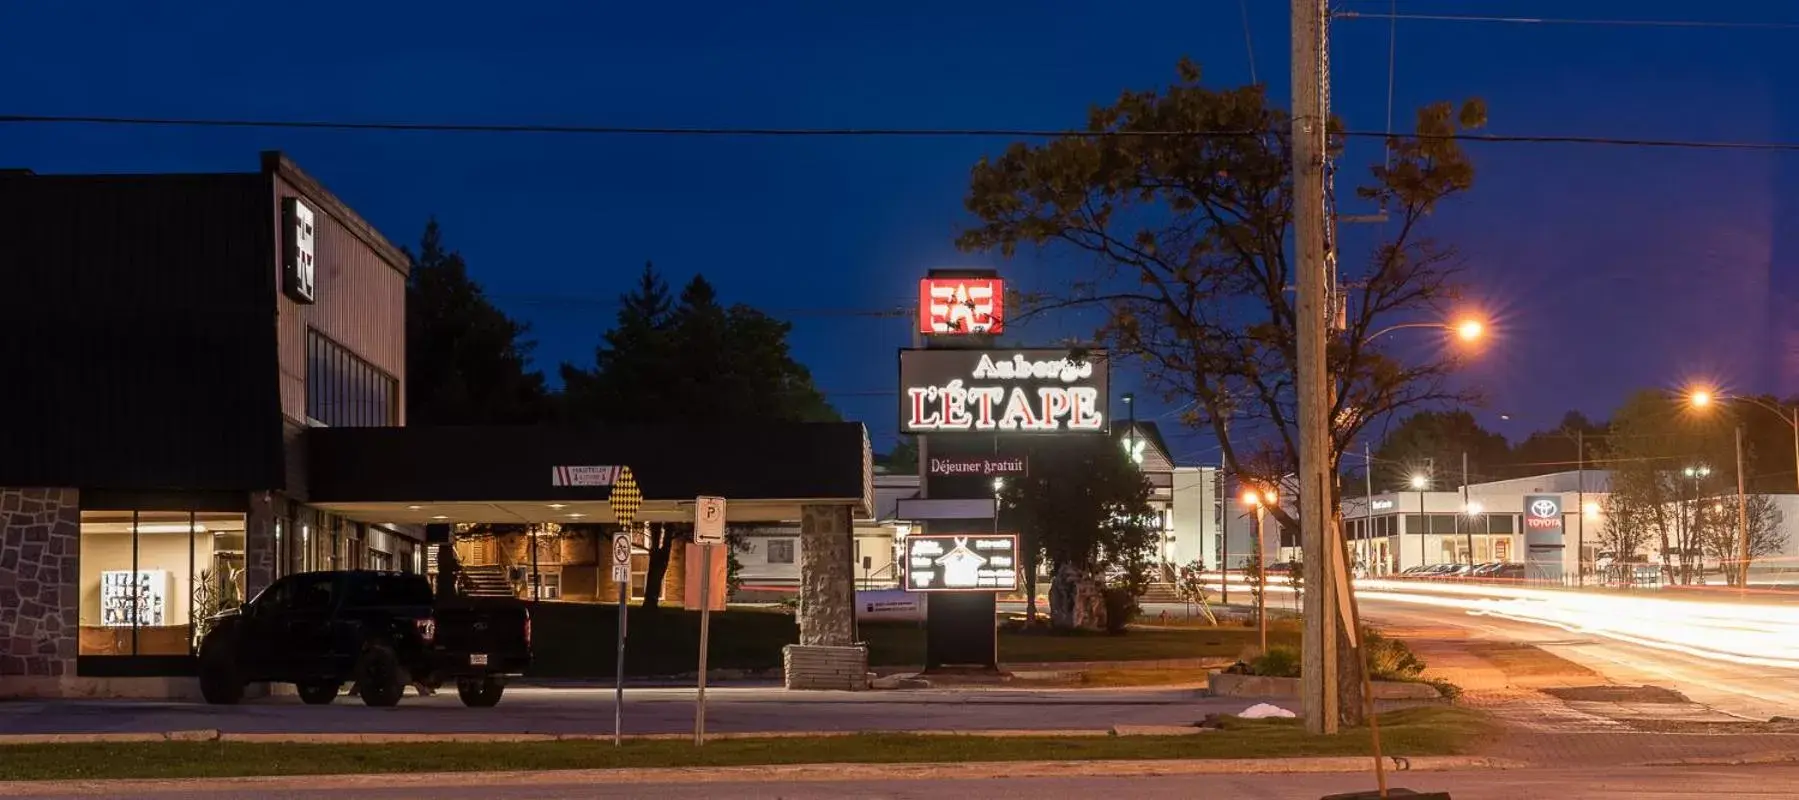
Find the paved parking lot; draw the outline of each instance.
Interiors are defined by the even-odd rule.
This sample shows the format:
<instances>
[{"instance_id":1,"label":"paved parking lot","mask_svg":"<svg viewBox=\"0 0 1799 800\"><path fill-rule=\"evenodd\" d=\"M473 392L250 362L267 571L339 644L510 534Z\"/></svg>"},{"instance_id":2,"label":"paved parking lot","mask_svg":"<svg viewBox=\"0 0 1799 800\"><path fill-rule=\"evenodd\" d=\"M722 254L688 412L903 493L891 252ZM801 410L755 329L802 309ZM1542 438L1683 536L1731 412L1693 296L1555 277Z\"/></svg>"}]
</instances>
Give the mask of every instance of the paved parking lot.
<instances>
[{"instance_id":1,"label":"paved parking lot","mask_svg":"<svg viewBox=\"0 0 1799 800\"><path fill-rule=\"evenodd\" d=\"M713 732L1004 729L1095 729L1118 725L1188 725L1211 713L1241 711L1254 701L1204 697L1192 689L1143 690L939 689L872 692L795 692L765 687L708 689L708 730ZM613 722L613 691L608 688L512 687L496 709L466 709L453 692L425 698L409 695L398 708L370 709L354 698L340 697L333 706L309 707L290 697L258 700L229 708L194 703L146 701L19 701L0 703L0 733L147 732L206 729L244 733L281 732L365 733L464 732L611 733ZM693 730L694 689L626 688L625 725L626 733L677 733Z\"/></svg>"}]
</instances>

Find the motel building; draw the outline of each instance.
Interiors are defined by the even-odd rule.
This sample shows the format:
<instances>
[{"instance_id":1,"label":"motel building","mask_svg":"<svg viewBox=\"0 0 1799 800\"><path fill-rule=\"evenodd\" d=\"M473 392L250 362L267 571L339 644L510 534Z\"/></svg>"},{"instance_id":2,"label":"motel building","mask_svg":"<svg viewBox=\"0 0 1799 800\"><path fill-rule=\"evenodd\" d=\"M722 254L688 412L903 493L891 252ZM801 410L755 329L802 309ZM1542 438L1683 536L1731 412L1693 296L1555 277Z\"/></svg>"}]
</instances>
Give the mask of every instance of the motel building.
<instances>
[{"instance_id":1,"label":"motel building","mask_svg":"<svg viewBox=\"0 0 1799 800\"><path fill-rule=\"evenodd\" d=\"M594 545L612 533L611 484L627 465L643 493L632 591L640 596L647 525L690 525L697 495L724 496L731 527L779 527L803 578L800 661L854 652L850 612L855 520L872 516L874 492L866 430L856 423L778 424L749 429L673 428L406 427L405 255L364 219L281 153L267 152L253 171L204 174L43 175L0 168L0 361L7 365L7 388L0 399L0 696L197 697L197 646L210 615L243 604L280 576L313 570L364 569L426 573L434 546L459 531L511 531L505 535L458 537L458 548L517 596L609 600L618 590ZM535 566L519 587L519 567Z\"/></svg>"}]
</instances>

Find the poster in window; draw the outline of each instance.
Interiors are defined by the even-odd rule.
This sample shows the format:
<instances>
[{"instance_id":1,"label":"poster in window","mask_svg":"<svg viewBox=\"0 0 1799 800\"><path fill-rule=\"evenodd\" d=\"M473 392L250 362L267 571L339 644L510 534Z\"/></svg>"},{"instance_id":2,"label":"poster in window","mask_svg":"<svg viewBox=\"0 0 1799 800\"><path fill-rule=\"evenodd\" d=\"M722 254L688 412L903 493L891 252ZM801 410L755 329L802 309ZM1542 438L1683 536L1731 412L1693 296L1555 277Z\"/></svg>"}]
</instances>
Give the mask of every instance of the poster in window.
<instances>
[{"instance_id":1,"label":"poster in window","mask_svg":"<svg viewBox=\"0 0 1799 800\"><path fill-rule=\"evenodd\" d=\"M167 601L171 579L170 572L163 570L146 570L133 572L126 569L101 572L101 623L107 627L129 627L135 624L141 627L160 627L167 624Z\"/></svg>"}]
</instances>

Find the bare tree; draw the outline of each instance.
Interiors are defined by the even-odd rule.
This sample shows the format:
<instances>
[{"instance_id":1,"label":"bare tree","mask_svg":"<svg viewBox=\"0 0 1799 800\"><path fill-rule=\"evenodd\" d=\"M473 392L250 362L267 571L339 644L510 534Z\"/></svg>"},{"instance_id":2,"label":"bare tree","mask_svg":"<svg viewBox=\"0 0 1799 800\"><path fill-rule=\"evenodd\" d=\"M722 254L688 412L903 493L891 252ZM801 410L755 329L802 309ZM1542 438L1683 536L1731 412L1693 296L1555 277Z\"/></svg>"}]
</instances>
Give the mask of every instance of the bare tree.
<instances>
[{"instance_id":1,"label":"bare tree","mask_svg":"<svg viewBox=\"0 0 1799 800\"><path fill-rule=\"evenodd\" d=\"M966 204L979 223L958 238L961 249L1014 255L1022 244L1073 252L1091 266L1088 274L1057 295L1029 298L1033 313L1082 306L1101 308L1107 315L1096 336L1116 355L1134 359L1163 396L1186 407L1184 423L1211 431L1222 447L1225 465L1244 481L1278 486L1298 468L1295 376L1298 315L1288 291L1296 278L1287 239L1293 215L1288 112L1271 105L1260 85L1218 91L1201 85L1198 66L1183 60L1176 82L1162 91L1125 91L1116 103L1090 112L1087 136L1062 137L1040 144L1014 144L1002 155L975 165ZM1355 194L1391 214L1385 237L1357 259L1341 253L1342 325L1326 356L1336 386L1330 458L1334 471L1344 451L1369 423L1411 406L1468 399L1443 385L1454 359L1401 360L1383 332L1395 323L1442 320L1457 295L1455 252L1424 235L1425 219L1441 202L1472 187L1475 170L1454 135L1485 122L1481 103L1431 105L1417 112L1415 135L1393 138L1388 163L1375 166ZM1362 722L1355 659L1342 659L1345 722ZM1288 509L1268 509L1283 524L1294 523Z\"/></svg>"},{"instance_id":2,"label":"bare tree","mask_svg":"<svg viewBox=\"0 0 1799 800\"><path fill-rule=\"evenodd\" d=\"M1700 544L1706 556L1718 562L1729 585L1736 586L1743 568L1741 556L1742 538L1741 510L1735 497L1719 496L1696 504L1698 511L1696 518ZM1752 494L1744 499L1747 515L1750 562L1784 552L1790 536L1783 528L1784 515L1770 495Z\"/></svg>"}]
</instances>

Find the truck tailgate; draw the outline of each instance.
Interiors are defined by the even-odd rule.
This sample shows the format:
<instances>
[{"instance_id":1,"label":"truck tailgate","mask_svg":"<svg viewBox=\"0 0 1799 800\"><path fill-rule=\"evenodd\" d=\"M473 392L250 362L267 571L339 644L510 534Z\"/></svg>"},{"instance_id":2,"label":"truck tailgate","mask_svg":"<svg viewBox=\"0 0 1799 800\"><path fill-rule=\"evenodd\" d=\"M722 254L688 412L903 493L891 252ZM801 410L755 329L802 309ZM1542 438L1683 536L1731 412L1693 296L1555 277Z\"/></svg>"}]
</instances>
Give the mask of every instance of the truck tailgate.
<instances>
[{"instance_id":1,"label":"truck tailgate","mask_svg":"<svg viewBox=\"0 0 1799 800\"><path fill-rule=\"evenodd\" d=\"M522 665L529 657L529 611L523 602L496 598L461 598L441 603L435 608L436 628L436 649L444 653L486 655L492 667L508 664Z\"/></svg>"}]
</instances>

